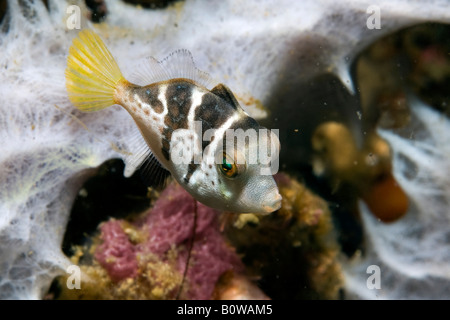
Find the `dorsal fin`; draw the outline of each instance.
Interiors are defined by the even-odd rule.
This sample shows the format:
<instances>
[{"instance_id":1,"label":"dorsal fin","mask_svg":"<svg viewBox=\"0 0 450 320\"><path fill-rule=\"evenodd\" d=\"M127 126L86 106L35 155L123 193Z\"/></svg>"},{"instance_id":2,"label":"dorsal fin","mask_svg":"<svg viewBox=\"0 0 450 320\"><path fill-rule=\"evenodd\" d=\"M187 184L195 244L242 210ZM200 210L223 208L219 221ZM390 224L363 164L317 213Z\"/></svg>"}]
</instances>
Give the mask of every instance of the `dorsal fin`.
<instances>
[{"instance_id":1,"label":"dorsal fin","mask_svg":"<svg viewBox=\"0 0 450 320\"><path fill-rule=\"evenodd\" d=\"M147 57L140 63L133 74L129 77L129 81L133 83L141 86L145 86L152 83L168 80L169 76L164 69L156 59L152 57Z\"/></svg>"},{"instance_id":2,"label":"dorsal fin","mask_svg":"<svg viewBox=\"0 0 450 320\"><path fill-rule=\"evenodd\" d=\"M217 84L211 91L211 92L220 97L226 101L237 110L240 110L241 108L237 100L232 92L226 85L222 84Z\"/></svg>"},{"instance_id":3,"label":"dorsal fin","mask_svg":"<svg viewBox=\"0 0 450 320\"><path fill-rule=\"evenodd\" d=\"M130 82L143 86L156 82L165 81L176 78L186 78L194 81L207 88L212 85L213 81L209 74L198 69L195 64L191 52L185 49L180 49L173 52L161 61L158 61L152 57L145 58L138 66L137 69L129 78Z\"/></svg>"}]
</instances>

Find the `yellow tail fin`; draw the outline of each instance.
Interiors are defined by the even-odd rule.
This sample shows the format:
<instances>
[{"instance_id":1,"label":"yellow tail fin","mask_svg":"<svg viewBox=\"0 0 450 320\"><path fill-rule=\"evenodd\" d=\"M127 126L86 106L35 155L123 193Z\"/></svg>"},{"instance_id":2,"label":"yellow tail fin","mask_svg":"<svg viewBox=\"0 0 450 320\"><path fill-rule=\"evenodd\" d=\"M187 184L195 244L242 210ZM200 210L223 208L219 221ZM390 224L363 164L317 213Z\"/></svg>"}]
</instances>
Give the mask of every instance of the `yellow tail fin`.
<instances>
[{"instance_id":1,"label":"yellow tail fin","mask_svg":"<svg viewBox=\"0 0 450 320\"><path fill-rule=\"evenodd\" d=\"M91 30L86 29L79 33L79 37L74 39L72 45L69 50L69 55L67 60L66 79L66 86L70 101L79 109L86 112L99 110L115 104L114 97L114 93L117 85L120 80L124 79L120 70L116 62L107 48L99 36Z\"/></svg>"}]
</instances>

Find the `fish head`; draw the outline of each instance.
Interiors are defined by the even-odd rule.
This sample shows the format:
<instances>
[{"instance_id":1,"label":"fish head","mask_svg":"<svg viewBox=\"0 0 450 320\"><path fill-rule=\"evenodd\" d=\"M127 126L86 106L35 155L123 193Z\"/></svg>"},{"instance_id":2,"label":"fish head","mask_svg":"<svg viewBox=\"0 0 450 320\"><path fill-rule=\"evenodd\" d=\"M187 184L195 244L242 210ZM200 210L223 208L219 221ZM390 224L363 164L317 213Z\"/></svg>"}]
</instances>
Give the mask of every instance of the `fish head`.
<instances>
[{"instance_id":1,"label":"fish head","mask_svg":"<svg viewBox=\"0 0 450 320\"><path fill-rule=\"evenodd\" d=\"M256 129L248 130L237 129L227 133L221 144L217 145L214 151L214 165L204 163L196 178L197 184L196 191L200 201L209 206L224 211L229 211L239 213L247 213L268 214L277 210L281 207L281 196L273 176L278 169L278 158L280 145L277 134L272 131L258 126Z\"/></svg>"}]
</instances>

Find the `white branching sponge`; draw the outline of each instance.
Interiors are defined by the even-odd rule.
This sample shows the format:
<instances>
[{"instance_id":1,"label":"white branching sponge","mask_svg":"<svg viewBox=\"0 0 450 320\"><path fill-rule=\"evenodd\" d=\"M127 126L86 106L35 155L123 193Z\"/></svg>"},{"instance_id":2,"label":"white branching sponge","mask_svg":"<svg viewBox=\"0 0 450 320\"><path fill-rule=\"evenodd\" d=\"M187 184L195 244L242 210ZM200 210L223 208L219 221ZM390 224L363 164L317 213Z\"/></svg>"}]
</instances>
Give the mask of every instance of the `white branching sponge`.
<instances>
[{"instance_id":1,"label":"white branching sponge","mask_svg":"<svg viewBox=\"0 0 450 320\"><path fill-rule=\"evenodd\" d=\"M353 262L346 271L349 290L361 298L380 299L403 299L407 297L414 299L449 299L450 265L449 237L450 213L449 209L450 199L450 126L450 120L412 97L411 106L413 114L411 123L399 132L384 131L379 132L392 147L394 172L395 178L408 195L410 207L404 218L392 224L384 224L372 216L366 207L362 205L363 218L368 249L367 255L362 259ZM375 281L375 272L379 272L379 278ZM370 270L371 266L376 266L377 270Z\"/></svg>"},{"instance_id":2,"label":"white branching sponge","mask_svg":"<svg viewBox=\"0 0 450 320\"><path fill-rule=\"evenodd\" d=\"M43 297L54 277L65 272L70 263L61 250L61 243L72 203L81 184L98 165L111 158L123 157L121 150L128 151L135 126L126 111L113 107L94 113L81 113L72 106L67 95L64 76L70 44L79 31L72 19L76 19L74 5L80 9L80 27L93 27L108 44L125 76L133 72L137 60L150 56L161 58L181 47L191 51L198 66L231 87L243 107L257 119L270 114L273 128L292 123L307 136L329 111L340 115L348 124L357 127L358 118L354 109L354 97L349 93L347 100L338 100L332 89L319 97L328 103L326 109L310 108L310 101L300 101L297 108L270 99L274 90L286 90L286 94L304 89L311 79L323 73L329 73L351 92L353 88L348 67L360 50L381 36L420 21L449 22L450 14L445 1L433 0L414 3L406 0L377 1L381 16L381 29L369 29L367 9L374 1L355 0L337 1L241 1L225 0L215 1L189 0L163 10L145 10L125 4L120 0L108 1L108 15L103 25L89 25L83 1L48 0L48 10L41 1L8 0L8 11L0 27L0 185L0 299L38 299ZM442 264L449 259L448 252L441 252L445 231L448 237L449 170L447 157L435 149L448 143L448 122L442 122L442 132L424 142L404 139L392 134L385 134L396 156L394 161L395 175L401 184L409 165L417 167L417 179L402 185L412 199L424 199L411 207L418 219L393 226L411 234L402 238L402 246L409 250L384 251L380 248L393 245L392 235L364 217L368 233L372 239L374 254L385 267L401 274L403 282L413 277L420 280L419 269L437 279L430 291L449 286L449 270ZM425 120L415 136L436 131L435 123ZM295 151L302 143L281 142L293 157L303 153ZM412 233L422 231L431 237L423 244L413 241ZM437 117L424 106L417 111L421 118ZM360 282L347 287L358 295L358 286L366 286ZM354 284L358 276L349 272L348 283ZM419 260L412 262L406 259L406 253L413 258L416 253ZM398 262L406 269L395 269ZM405 289L405 297L413 294Z\"/></svg>"}]
</instances>

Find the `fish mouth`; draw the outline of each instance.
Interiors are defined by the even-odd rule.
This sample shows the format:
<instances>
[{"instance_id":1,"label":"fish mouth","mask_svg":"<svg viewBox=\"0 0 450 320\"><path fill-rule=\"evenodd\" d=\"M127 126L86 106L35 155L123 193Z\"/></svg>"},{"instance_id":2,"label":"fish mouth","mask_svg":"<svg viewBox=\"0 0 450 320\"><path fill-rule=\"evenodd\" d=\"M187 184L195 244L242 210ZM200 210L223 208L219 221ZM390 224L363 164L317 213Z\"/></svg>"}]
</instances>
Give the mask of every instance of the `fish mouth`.
<instances>
[{"instance_id":1,"label":"fish mouth","mask_svg":"<svg viewBox=\"0 0 450 320\"><path fill-rule=\"evenodd\" d=\"M267 202L262 205L262 207L265 213L268 214L278 210L281 208L282 201L282 197L278 192L277 194L274 198Z\"/></svg>"}]
</instances>

